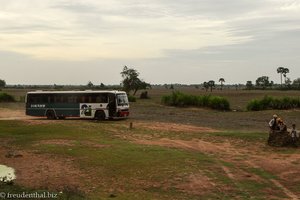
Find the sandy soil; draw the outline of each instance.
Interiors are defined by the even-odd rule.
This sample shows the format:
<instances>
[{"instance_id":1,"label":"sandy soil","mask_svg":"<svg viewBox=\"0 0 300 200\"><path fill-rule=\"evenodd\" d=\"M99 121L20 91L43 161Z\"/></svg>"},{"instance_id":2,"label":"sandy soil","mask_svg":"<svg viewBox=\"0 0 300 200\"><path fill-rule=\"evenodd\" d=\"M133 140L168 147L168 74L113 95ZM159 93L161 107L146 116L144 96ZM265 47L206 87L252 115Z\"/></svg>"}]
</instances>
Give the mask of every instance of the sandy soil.
<instances>
[{"instance_id":1,"label":"sandy soil","mask_svg":"<svg viewBox=\"0 0 300 200\"><path fill-rule=\"evenodd\" d=\"M0 150L0 163L6 165L15 169L17 178L15 182L20 185L26 186L30 188L35 188L46 189L54 191L63 191L72 188L77 188L77 190L82 192L86 190L85 185L83 185L82 178L88 176L74 166L73 160L69 158L65 158L63 159L52 155L40 154L32 152L21 151L15 151L13 154L19 155L15 157L6 157L5 155L12 153L5 149L1 147Z\"/></svg>"}]
</instances>

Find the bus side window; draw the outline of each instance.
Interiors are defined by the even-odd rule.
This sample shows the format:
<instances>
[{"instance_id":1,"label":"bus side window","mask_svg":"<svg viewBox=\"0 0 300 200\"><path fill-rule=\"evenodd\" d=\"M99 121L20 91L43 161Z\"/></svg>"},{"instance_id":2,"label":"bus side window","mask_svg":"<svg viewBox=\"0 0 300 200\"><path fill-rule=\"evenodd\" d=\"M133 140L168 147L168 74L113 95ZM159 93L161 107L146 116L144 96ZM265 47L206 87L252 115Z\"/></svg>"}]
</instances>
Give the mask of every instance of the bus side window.
<instances>
[{"instance_id":1,"label":"bus side window","mask_svg":"<svg viewBox=\"0 0 300 200\"><path fill-rule=\"evenodd\" d=\"M48 97L48 103L54 103L54 95L53 94L49 94Z\"/></svg>"},{"instance_id":2,"label":"bus side window","mask_svg":"<svg viewBox=\"0 0 300 200\"><path fill-rule=\"evenodd\" d=\"M97 103L108 103L108 95L106 94L98 94L96 100Z\"/></svg>"},{"instance_id":3,"label":"bus side window","mask_svg":"<svg viewBox=\"0 0 300 200\"><path fill-rule=\"evenodd\" d=\"M78 100L79 98L79 103L86 103L86 99L85 95L83 95L79 96Z\"/></svg>"},{"instance_id":4,"label":"bus side window","mask_svg":"<svg viewBox=\"0 0 300 200\"><path fill-rule=\"evenodd\" d=\"M91 94L90 97L91 99L91 103L98 103L97 100L97 95L95 94Z\"/></svg>"},{"instance_id":5,"label":"bus side window","mask_svg":"<svg viewBox=\"0 0 300 200\"><path fill-rule=\"evenodd\" d=\"M33 95L32 94L28 94L27 99L28 104L29 103L33 103L34 101Z\"/></svg>"},{"instance_id":6,"label":"bus side window","mask_svg":"<svg viewBox=\"0 0 300 200\"><path fill-rule=\"evenodd\" d=\"M74 97L75 96L71 95L67 97L67 102L70 103L74 103Z\"/></svg>"},{"instance_id":7,"label":"bus side window","mask_svg":"<svg viewBox=\"0 0 300 200\"><path fill-rule=\"evenodd\" d=\"M47 94L43 94L42 96L41 94L40 103L47 103L48 101L48 95Z\"/></svg>"},{"instance_id":8,"label":"bus side window","mask_svg":"<svg viewBox=\"0 0 300 200\"><path fill-rule=\"evenodd\" d=\"M87 103L91 103L92 102L92 98L91 94L86 94L85 97L85 102Z\"/></svg>"},{"instance_id":9,"label":"bus side window","mask_svg":"<svg viewBox=\"0 0 300 200\"><path fill-rule=\"evenodd\" d=\"M74 94L74 98L73 103L79 103L79 98L77 94Z\"/></svg>"},{"instance_id":10,"label":"bus side window","mask_svg":"<svg viewBox=\"0 0 300 200\"><path fill-rule=\"evenodd\" d=\"M62 96L59 94L55 94L54 97L54 102L57 103L61 103L62 101Z\"/></svg>"},{"instance_id":11,"label":"bus side window","mask_svg":"<svg viewBox=\"0 0 300 200\"><path fill-rule=\"evenodd\" d=\"M36 94L35 97L34 103L35 101L35 103L39 103L42 102L42 95L40 94Z\"/></svg>"},{"instance_id":12,"label":"bus side window","mask_svg":"<svg viewBox=\"0 0 300 200\"><path fill-rule=\"evenodd\" d=\"M61 102L63 103L67 103L68 101L67 95L63 95L65 94L61 95Z\"/></svg>"}]
</instances>

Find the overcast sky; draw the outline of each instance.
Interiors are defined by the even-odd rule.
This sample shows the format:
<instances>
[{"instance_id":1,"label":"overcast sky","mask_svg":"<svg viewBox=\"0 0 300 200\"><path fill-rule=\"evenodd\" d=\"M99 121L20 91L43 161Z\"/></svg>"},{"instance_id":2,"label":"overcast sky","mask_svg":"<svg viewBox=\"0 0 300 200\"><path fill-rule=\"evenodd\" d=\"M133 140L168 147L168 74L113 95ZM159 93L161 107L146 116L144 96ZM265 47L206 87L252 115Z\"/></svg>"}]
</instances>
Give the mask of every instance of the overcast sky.
<instances>
[{"instance_id":1,"label":"overcast sky","mask_svg":"<svg viewBox=\"0 0 300 200\"><path fill-rule=\"evenodd\" d=\"M281 80L275 69L280 66L288 67L291 73L287 75L293 80L300 76L300 0L123 0L0 0L0 79L5 79L8 84L86 84L89 80L96 84L119 84L121 80L120 73L124 65L137 69L142 79L153 84L160 83L202 83L208 80L218 81L221 77L225 79L226 83L244 83L248 80L255 81L258 76L266 75L277 83Z\"/></svg>"}]
</instances>

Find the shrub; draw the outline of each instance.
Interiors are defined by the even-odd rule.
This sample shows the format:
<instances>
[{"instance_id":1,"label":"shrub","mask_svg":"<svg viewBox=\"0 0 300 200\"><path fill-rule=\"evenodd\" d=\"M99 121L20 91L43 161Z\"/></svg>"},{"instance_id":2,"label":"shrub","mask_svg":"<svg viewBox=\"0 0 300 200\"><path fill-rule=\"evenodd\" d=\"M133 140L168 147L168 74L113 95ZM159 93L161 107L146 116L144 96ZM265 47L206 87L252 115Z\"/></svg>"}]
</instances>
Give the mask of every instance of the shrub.
<instances>
[{"instance_id":1,"label":"shrub","mask_svg":"<svg viewBox=\"0 0 300 200\"><path fill-rule=\"evenodd\" d=\"M149 99L148 92L149 91L145 91L140 94L140 99Z\"/></svg>"},{"instance_id":2,"label":"shrub","mask_svg":"<svg viewBox=\"0 0 300 200\"><path fill-rule=\"evenodd\" d=\"M136 97L132 96L129 95L128 97L128 101L131 102L136 102Z\"/></svg>"},{"instance_id":3,"label":"shrub","mask_svg":"<svg viewBox=\"0 0 300 200\"><path fill-rule=\"evenodd\" d=\"M248 104L247 106L247 110L256 111L262 110L262 104L258 101L260 100L253 99L255 100L251 100Z\"/></svg>"},{"instance_id":4,"label":"shrub","mask_svg":"<svg viewBox=\"0 0 300 200\"><path fill-rule=\"evenodd\" d=\"M13 96L6 93L1 92L0 95L0 102L14 102L15 100Z\"/></svg>"},{"instance_id":5,"label":"shrub","mask_svg":"<svg viewBox=\"0 0 300 200\"><path fill-rule=\"evenodd\" d=\"M263 99L259 100L255 99L250 101L247 106L247 110L251 111L255 111L271 109L287 109L300 108L300 99L298 98L285 97L281 98L277 98L266 96Z\"/></svg>"},{"instance_id":6,"label":"shrub","mask_svg":"<svg viewBox=\"0 0 300 200\"><path fill-rule=\"evenodd\" d=\"M221 110L230 110L230 105L227 99L223 98L223 97L207 95L203 96L190 95L186 94L176 91L169 95L162 96L161 101L163 104L171 106L185 107L186 106L207 107L214 109Z\"/></svg>"}]
</instances>

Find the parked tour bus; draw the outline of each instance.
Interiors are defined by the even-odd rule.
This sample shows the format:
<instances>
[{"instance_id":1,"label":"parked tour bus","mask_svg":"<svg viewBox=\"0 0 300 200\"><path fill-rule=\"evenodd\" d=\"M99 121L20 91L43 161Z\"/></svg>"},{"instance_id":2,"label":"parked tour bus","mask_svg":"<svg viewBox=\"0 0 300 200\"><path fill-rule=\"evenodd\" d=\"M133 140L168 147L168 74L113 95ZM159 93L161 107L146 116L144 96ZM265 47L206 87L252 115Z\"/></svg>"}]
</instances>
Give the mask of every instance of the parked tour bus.
<instances>
[{"instance_id":1,"label":"parked tour bus","mask_svg":"<svg viewBox=\"0 0 300 200\"><path fill-rule=\"evenodd\" d=\"M26 115L35 116L45 116L49 119L53 119L69 117L78 117L82 118L104 120L104 119L127 118L129 115L129 104L126 92L120 91L97 91L87 90L85 91L40 91L28 92L26 96Z\"/></svg>"}]
</instances>

